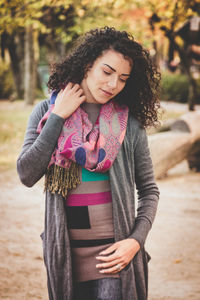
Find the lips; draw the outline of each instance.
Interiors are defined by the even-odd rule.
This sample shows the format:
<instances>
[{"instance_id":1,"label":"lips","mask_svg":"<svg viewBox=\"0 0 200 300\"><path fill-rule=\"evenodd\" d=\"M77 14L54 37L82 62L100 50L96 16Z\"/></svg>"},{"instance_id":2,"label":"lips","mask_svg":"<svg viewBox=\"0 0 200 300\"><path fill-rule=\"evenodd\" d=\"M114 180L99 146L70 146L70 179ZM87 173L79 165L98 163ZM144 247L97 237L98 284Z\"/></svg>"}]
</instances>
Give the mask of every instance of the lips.
<instances>
[{"instance_id":1,"label":"lips","mask_svg":"<svg viewBox=\"0 0 200 300\"><path fill-rule=\"evenodd\" d=\"M105 90L101 89L101 91L103 91L106 95L111 96L114 94Z\"/></svg>"}]
</instances>

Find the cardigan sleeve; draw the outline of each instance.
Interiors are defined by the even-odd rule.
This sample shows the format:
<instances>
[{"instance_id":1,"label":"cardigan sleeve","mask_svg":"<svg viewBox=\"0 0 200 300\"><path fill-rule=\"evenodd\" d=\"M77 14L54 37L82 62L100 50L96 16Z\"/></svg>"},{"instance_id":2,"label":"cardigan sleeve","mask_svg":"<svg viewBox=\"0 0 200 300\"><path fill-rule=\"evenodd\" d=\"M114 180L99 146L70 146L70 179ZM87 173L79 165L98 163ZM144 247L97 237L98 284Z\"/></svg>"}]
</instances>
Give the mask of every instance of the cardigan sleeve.
<instances>
[{"instance_id":1,"label":"cardigan sleeve","mask_svg":"<svg viewBox=\"0 0 200 300\"><path fill-rule=\"evenodd\" d=\"M48 101L42 101L36 106L30 116L26 132L23 146L20 154L17 161L17 169L21 182L25 185L29 187L33 186L45 173L53 152L54 150L64 122L64 119L53 113L51 113L40 134L36 132L39 122L42 117L48 109Z\"/></svg>"},{"instance_id":2,"label":"cardigan sleeve","mask_svg":"<svg viewBox=\"0 0 200 300\"><path fill-rule=\"evenodd\" d=\"M155 217L159 198L159 191L157 186L155 182L152 162L148 145L147 135L144 129L140 128L138 139L134 151L135 173L135 179L138 196L137 216L135 221L135 225L132 233L129 237L136 239L139 243L141 247L143 247L147 236Z\"/></svg>"}]
</instances>

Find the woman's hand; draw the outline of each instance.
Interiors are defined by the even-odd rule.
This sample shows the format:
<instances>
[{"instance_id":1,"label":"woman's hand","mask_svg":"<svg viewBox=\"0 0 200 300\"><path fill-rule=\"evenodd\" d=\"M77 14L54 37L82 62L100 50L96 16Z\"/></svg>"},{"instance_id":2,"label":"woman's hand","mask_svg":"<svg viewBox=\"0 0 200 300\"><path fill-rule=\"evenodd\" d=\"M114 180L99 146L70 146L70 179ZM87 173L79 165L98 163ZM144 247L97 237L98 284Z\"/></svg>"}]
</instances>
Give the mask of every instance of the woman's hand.
<instances>
[{"instance_id":1,"label":"woman's hand","mask_svg":"<svg viewBox=\"0 0 200 300\"><path fill-rule=\"evenodd\" d=\"M113 274L117 273L127 266L131 260L132 260L136 253L139 251L140 247L139 243L134 239L130 238L131 239L125 239L117 242L100 253L100 256L96 257L96 259L100 260L104 263L100 263L95 266L99 269L101 269L100 272L101 273L109 274ZM103 255L108 255L106 256Z\"/></svg>"},{"instance_id":2,"label":"woman's hand","mask_svg":"<svg viewBox=\"0 0 200 300\"><path fill-rule=\"evenodd\" d=\"M54 109L51 111L54 113L65 119L69 117L86 99L84 93L79 84L74 84L70 82L69 82L65 88L65 89L60 91L57 96L55 103Z\"/></svg>"}]
</instances>

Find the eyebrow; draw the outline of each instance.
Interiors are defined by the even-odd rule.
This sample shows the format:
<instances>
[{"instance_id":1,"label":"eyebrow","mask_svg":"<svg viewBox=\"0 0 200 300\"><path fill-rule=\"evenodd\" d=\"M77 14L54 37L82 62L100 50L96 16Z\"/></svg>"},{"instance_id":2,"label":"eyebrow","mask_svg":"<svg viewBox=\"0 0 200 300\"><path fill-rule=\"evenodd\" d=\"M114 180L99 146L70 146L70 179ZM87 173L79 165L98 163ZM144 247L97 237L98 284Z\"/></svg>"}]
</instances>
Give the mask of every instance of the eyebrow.
<instances>
[{"instance_id":1,"label":"eyebrow","mask_svg":"<svg viewBox=\"0 0 200 300\"><path fill-rule=\"evenodd\" d=\"M109 65L107 64L102 64L105 65L111 69L112 71L116 72L116 70ZM126 76L130 76L130 74L122 74L120 75Z\"/></svg>"}]
</instances>

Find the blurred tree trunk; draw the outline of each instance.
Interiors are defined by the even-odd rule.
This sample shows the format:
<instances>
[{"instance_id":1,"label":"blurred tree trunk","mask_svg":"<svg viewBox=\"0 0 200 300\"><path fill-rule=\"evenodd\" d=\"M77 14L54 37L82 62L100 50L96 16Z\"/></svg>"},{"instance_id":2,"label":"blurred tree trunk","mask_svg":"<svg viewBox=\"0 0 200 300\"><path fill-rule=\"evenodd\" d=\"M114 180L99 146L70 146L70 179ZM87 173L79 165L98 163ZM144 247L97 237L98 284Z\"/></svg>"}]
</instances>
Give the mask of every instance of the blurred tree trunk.
<instances>
[{"instance_id":1,"label":"blurred tree trunk","mask_svg":"<svg viewBox=\"0 0 200 300\"><path fill-rule=\"evenodd\" d=\"M152 32L153 40L152 46L153 46L154 53L152 59L155 65L158 66L159 66L159 60L158 49L157 42L155 38L156 36L154 23L160 21L160 18L155 14L153 14L149 19L149 24Z\"/></svg>"},{"instance_id":2,"label":"blurred tree trunk","mask_svg":"<svg viewBox=\"0 0 200 300\"><path fill-rule=\"evenodd\" d=\"M196 80L193 78L191 74L187 77L189 77L189 94L188 101L189 109L190 111L194 111L195 109L195 105L197 100L199 96L198 93L198 88Z\"/></svg>"},{"instance_id":3,"label":"blurred tree trunk","mask_svg":"<svg viewBox=\"0 0 200 300\"><path fill-rule=\"evenodd\" d=\"M165 34L171 44L173 44L174 49L178 52L181 62L183 69L188 78L189 86L189 92L188 103L188 107L190 111L194 111L195 110L195 106L198 96L198 89L196 80L194 79L190 70L190 59L187 55L184 49L181 48L176 41L175 38L174 32L165 29Z\"/></svg>"},{"instance_id":4,"label":"blurred tree trunk","mask_svg":"<svg viewBox=\"0 0 200 300\"><path fill-rule=\"evenodd\" d=\"M36 65L34 55L34 40L32 24L26 28L25 39L25 57L24 55L25 61L24 59L25 63L24 84L24 96L25 104L28 105L32 105L34 101L35 97L36 76Z\"/></svg>"},{"instance_id":5,"label":"blurred tree trunk","mask_svg":"<svg viewBox=\"0 0 200 300\"><path fill-rule=\"evenodd\" d=\"M184 70L188 78L189 86L188 105L189 111L194 111L195 109L195 105L198 99L198 88L196 80L193 77L190 66L191 66L190 61L190 57L189 59L187 55L176 43L176 48L179 54L180 59L181 57L181 62Z\"/></svg>"},{"instance_id":6,"label":"blurred tree trunk","mask_svg":"<svg viewBox=\"0 0 200 300\"><path fill-rule=\"evenodd\" d=\"M11 68L12 70L16 93L16 98L21 99L23 99L24 95L24 79L23 81L24 75L24 34L23 32L19 33L14 32L13 34L9 35L6 34L6 42L10 58L11 64Z\"/></svg>"}]
</instances>

